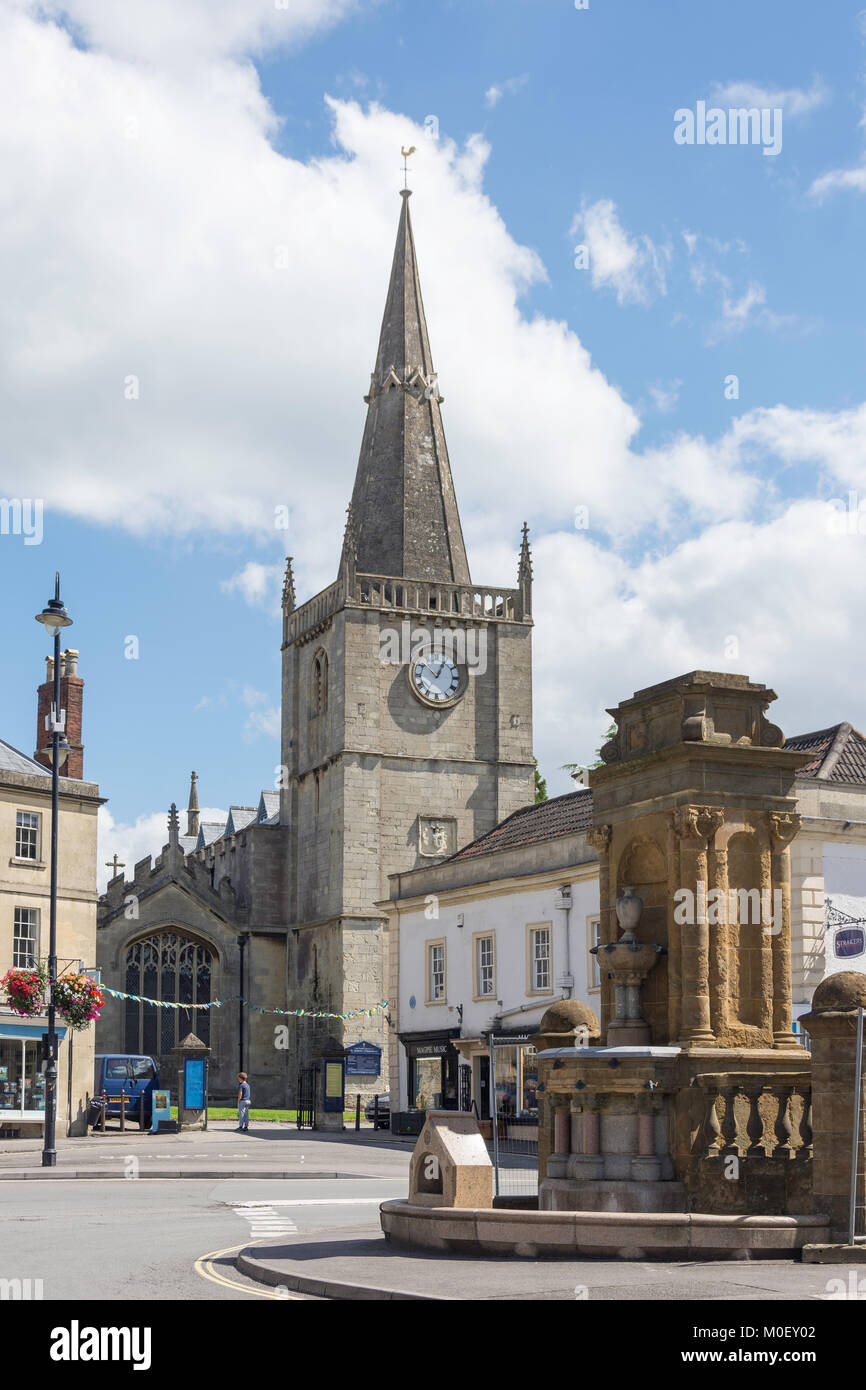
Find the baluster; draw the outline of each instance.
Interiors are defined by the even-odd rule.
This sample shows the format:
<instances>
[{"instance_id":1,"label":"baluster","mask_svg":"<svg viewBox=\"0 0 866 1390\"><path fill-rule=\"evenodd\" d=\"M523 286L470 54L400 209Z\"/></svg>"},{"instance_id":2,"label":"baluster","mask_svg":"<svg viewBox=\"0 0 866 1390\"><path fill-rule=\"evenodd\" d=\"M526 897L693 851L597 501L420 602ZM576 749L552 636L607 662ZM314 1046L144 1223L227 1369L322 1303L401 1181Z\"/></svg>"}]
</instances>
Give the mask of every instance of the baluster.
<instances>
[{"instance_id":1,"label":"baluster","mask_svg":"<svg viewBox=\"0 0 866 1390\"><path fill-rule=\"evenodd\" d=\"M789 1103L793 1088L785 1085L778 1087L778 1111L774 1127L777 1143L773 1151L773 1158L787 1159L792 1156L791 1141L792 1126L789 1108Z\"/></svg>"},{"instance_id":2,"label":"baluster","mask_svg":"<svg viewBox=\"0 0 866 1390\"><path fill-rule=\"evenodd\" d=\"M760 1112L759 1103L763 1090L763 1085L755 1083L744 1088L750 1107L747 1123L747 1132L750 1142L746 1151L748 1156L755 1156L766 1157L766 1150L763 1143L764 1127L764 1122Z\"/></svg>"},{"instance_id":3,"label":"baluster","mask_svg":"<svg viewBox=\"0 0 866 1390\"><path fill-rule=\"evenodd\" d=\"M812 1158L812 1094L811 1087L802 1091L803 1107L799 1128L801 1145L796 1157Z\"/></svg>"},{"instance_id":4,"label":"baluster","mask_svg":"<svg viewBox=\"0 0 866 1390\"><path fill-rule=\"evenodd\" d=\"M724 1141L721 1152L726 1153L740 1153L737 1141L737 1122L735 1108L735 1100L740 1088L736 1086L726 1086L722 1091L725 1103L725 1111L722 1123L722 1133Z\"/></svg>"},{"instance_id":5,"label":"baluster","mask_svg":"<svg viewBox=\"0 0 866 1390\"><path fill-rule=\"evenodd\" d=\"M719 1146L718 1142L721 1131L716 1108L718 1092L711 1089L707 1095L707 1107L703 1127L703 1136L706 1147L704 1157L717 1157L719 1153Z\"/></svg>"}]
</instances>

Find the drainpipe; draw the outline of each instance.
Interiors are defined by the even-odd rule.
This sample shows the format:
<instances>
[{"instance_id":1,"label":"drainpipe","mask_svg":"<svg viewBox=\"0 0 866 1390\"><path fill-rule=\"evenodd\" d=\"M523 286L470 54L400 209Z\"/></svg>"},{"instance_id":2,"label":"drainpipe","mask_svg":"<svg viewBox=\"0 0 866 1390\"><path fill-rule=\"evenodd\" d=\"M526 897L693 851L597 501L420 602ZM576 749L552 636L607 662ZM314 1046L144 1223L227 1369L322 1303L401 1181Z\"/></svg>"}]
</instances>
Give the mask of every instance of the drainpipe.
<instances>
[{"instance_id":1,"label":"drainpipe","mask_svg":"<svg viewBox=\"0 0 866 1390\"><path fill-rule=\"evenodd\" d=\"M572 894L571 885L563 885L559 888L555 901L555 908L564 915L564 970L560 983L563 993L563 998L567 999L571 997L573 986L573 977L571 972L570 953L570 913L572 905Z\"/></svg>"},{"instance_id":2,"label":"drainpipe","mask_svg":"<svg viewBox=\"0 0 866 1390\"><path fill-rule=\"evenodd\" d=\"M238 942L240 953L239 988L239 993L242 1001L245 993L245 949L249 941L249 934L245 932L239 935ZM238 1040L239 1054L238 1071L244 1071L244 1008L243 1003L239 1001L239 1027Z\"/></svg>"}]
</instances>

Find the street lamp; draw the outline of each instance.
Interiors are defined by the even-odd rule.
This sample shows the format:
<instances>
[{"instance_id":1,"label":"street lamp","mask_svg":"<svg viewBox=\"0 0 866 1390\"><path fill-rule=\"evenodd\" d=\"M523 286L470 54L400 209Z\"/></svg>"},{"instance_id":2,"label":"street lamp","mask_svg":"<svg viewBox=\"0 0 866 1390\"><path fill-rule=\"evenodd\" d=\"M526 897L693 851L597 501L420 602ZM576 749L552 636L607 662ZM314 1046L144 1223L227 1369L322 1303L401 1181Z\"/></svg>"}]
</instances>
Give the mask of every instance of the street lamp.
<instances>
[{"instance_id":1,"label":"street lamp","mask_svg":"<svg viewBox=\"0 0 866 1390\"><path fill-rule=\"evenodd\" d=\"M49 976L49 999L45 1091L45 1116L42 1167L56 1166L55 1136L57 1101L57 1040L55 1028L55 987L57 972L57 951L56 928L59 801L59 768L64 750L68 755L68 745L64 730L65 718L60 709L60 631L72 623L60 598L59 571L55 578L55 595L36 618L54 637L54 696L48 723L51 733L52 806L50 880Z\"/></svg>"}]
</instances>

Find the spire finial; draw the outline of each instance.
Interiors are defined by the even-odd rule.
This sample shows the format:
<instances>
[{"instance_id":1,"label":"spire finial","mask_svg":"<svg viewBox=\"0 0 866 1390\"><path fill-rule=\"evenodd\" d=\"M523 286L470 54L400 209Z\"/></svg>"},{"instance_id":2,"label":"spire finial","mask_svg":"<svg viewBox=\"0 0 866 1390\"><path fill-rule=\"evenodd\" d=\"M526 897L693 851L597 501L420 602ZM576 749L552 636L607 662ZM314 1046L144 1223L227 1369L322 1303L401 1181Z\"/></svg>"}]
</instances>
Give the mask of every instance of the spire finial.
<instances>
[{"instance_id":1,"label":"spire finial","mask_svg":"<svg viewBox=\"0 0 866 1390\"><path fill-rule=\"evenodd\" d=\"M341 561L341 572L349 586L354 586L357 558L357 537L355 523L354 504L351 500L347 510L347 518L345 527Z\"/></svg>"},{"instance_id":2,"label":"spire finial","mask_svg":"<svg viewBox=\"0 0 866 1390\"><path fill-rule=\"evenodd\" d=\"M404 162L404 186L402 193L411 196L411 192L408 188L408 158L417 151L414 145L407 149L401 146L401 152Z\"/></svg>"},{"instance_id":3,"label":"spire finial","mask_svg":"<svg viewBox=\"0 0 866 1390\"><path fill-rule=\"evenodd\" d=\"M170 808L168 821L169 839L169 844L172 849L179 849L179 822L176 804L172 803Z\"/></svg>"},{"instance_id":4,"label":"spire finial","mask_svg":"<svg viewBox=\"0 0 866 1390\"><path fill-rule=\"evenodd\" d=\"M293 557L287 557L284 584L282 594L282 604L284 613L288 614L294 611L296 604L296 598L293 573Z\"/></svg>"},{"instance_id":5,"label":"spire finial","mask_svg":"<svg viewBox=\"0 0 866 1390\"><path fill-rule=\"evenodd\" d=\"M532 582L533 572L531 552L529 541L529 531L528 524L524 521L522 531L522 538L518 574L518 586L522 593L524 618L531 618L532 610Z\"/></svg>"},{"instance_id":6,"label":"spire finial","mask_svg":"<svg viewBox=\"0 0 866 1390\"><path fill-rule=\"evenodd\" d=\"M197 792L197 773L192 770L191 777L190 790L187 814L187 836L197 836L199 829L199 806Z\"/></svg>"}]
</instances>

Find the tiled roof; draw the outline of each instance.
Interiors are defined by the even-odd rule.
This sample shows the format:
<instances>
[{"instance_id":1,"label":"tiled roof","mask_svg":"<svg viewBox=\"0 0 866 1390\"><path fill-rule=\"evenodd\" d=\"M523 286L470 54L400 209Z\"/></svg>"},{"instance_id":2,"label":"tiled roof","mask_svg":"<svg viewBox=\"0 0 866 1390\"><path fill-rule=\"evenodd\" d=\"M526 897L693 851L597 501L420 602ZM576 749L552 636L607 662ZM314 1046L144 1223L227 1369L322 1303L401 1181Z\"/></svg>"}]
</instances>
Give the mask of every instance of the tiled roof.
<instances>
[{"instance_id":1,"label":"tiled roof","mask_svg":"<svg viewBox=\"0 0 866 1390\"><path fill-rule=\"evenodd\" d=\"M584 832L590 828L592 821L592 794L588 787L578 791L520 809L489 832L460 850L451 858L451 862L470 858L483 854L510 849Z\"/></svg>"},{"instance_id":2,"label":"tiled roof","mask_svg":"<svg viewBox=\"0 0 866 1390\"><path fill-rule=\"evenodd\" d=\"M786 739L785 747L792 750L813 753L813 760L797 772L797 776L838 783L866 784L866 738L848 722L843 722L827 729Z\"/></svg>"},{"instance_id":3,"label":"tiled roof","mask_svg":"<svg viewBox=\"0 0 866 1390\"><path fill-rule=\"evenodd\" d=\"M229 836L241 830L256 819L256 807L234 805L230 807L225 829L225 834Z\"/></svg>"},{"instance_id":4,"label":"tiled roof","mask_svg":"<svg viewBox=\"0 0 866 1390\"><path fill-rule=\"evenodd\" d=\"M273 818L279 814L280 795L278 791L262 790L256 818L258 822L273 823Z\"/></svg>"},{"instance_id":5,"label":"tiled roof","mask_svg":"<svg viewBox=\"0 0 866 1390\"><path fill-rule=\"evenodd\" d=\"M225 830L225 825L222 823L217 823L201 822L197 844L197 848L202 848L209 845L222 836Z\"/></svg>"},{"instance_id":6,"label":"tiled roof","mask_svg":"<svg viewBox=\"0 0 866 1390\"><path fill-rule=\"evenodd\" d=\"M51 775L50 771L4 741L0 738L0 770L41 776L50 779Z\"/></svg>"}]
</instances>

